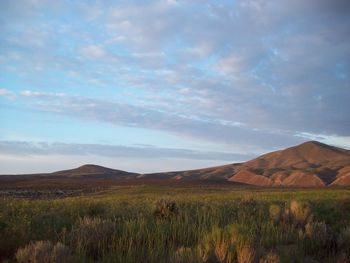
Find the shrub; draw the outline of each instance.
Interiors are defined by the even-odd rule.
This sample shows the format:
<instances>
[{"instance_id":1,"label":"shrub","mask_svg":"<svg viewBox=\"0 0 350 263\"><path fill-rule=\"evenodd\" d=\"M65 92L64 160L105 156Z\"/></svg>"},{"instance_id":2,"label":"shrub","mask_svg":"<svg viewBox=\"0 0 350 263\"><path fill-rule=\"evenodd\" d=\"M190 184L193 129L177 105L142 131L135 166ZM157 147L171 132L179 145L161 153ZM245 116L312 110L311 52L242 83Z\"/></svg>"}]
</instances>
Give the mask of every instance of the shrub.
<instances>
[{"instance_id":1,"label":"shrub","mask_svg":"<svg viewBox=\"0 0 350 263\"><path fill-rule=\"evenodd\" d=\"M305 232L306 236L312 240L316 241L321 242L325 241L327 238L327 227L325 223L323 222L310 222L306 224L305 228Z\"/></svg>"},{"instance_id":2,"label":"shrub","mask_svg":"<svg viewBox=\"0 0 350 263\"><path fill-rule=\"evenodd\" d=\"M32 242L28 245L23 248L19 248L16 253L16 258L19 263L26 263L30 262L37 263L58 263L69 262L70 258L70 251L66 246L59 242L54 245L49 241L38 241L36 242Z\"/></svg>"},{"instance_id":3,"label":"shrub","mask_svg":"<svg viewBox=\"0 0 350 263\"><path fill-rule=\"evenodd\" d=\"M316 254L320 256L324 256L330 254L335 251L334 250L333 239L331 233L329 233L327 226L324 222L310 222L306 224L305 229L305 236L306 238L304 248L306 253L311 254ZM321 254L325 252L327 254Z\"/></svg>"},{"instance_id":4,"label":"shrub","mask_svg":"<svg viewBox=\"0 0 350 263\"><path fill-rule=\"evenodd\" d=\"M170 218L174 216L177 216L179 212L179 209L177 204L175 201L166 199L160 199L155 203L154 216L157 218Z\"/></svg>"},{"instance_id":5,"label":"shrub","mask_svg":"<svg viewBox=\"0 0 350 263\"><path fill-rule=\"evenodd\" d=\"M282 214L281 208L280 206L272 204L273 205L270 205L269 209L269 213L271 220L275 223L279 223L281 219L281 212Z\"/></svg>"},{"instance_id":6,"label":"shrub","mask_svg":"<svg viewBox=\"0 0 350 263\"><path fill-rule=\"evenodd\" d=\"M290 213L293 218L297 224L298 224L301 226L305 226L307 223L312 221L313 217L311 210L307 204L303 204L297 201L292 200L290 204Z\"/></svg>"}]
</instances>

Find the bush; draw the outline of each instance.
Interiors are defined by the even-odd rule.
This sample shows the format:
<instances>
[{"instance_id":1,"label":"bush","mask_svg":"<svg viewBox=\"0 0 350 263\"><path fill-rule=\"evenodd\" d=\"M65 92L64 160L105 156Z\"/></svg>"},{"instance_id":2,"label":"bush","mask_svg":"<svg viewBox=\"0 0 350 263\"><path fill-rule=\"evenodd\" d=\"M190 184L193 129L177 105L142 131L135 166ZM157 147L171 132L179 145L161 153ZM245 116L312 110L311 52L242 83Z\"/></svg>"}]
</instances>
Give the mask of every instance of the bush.
<instances>
[{"instance_id":1,"label":"bush","mask_svg":"<svg viewBox=\"0 0 350 263\"><path fill-rule=\"evenodd\" d=\"M305 227L305 238L306 236L304 248L306 253L317 255L320 257L333 255L336 251L336 244L337 242L336 237L327 226L324 222L309 222Z\"/></svg>"},{"instance_id":2,"label":"bush","mask_svg":"<svg viewBox=\"0 0 350 263\"><path fill-rule=\"evenodd\" d=\"M54 245L49 241L39 241L35 242L31 242L28 246L27 244L24 248L19 248L16 253L16 258L19 263L26 263L30 262L37 263L61 263L65 262L66 263L70 261L70 250L66 246L59 242Z\"/></svg>"},{"instance_id":3,"label":"bush","mask_svg":"<svg viewBox=\"0 0 350 263\"><path fill-rule=\"evenodd\" d=\"M154 216L157 218L162 218L162 219L166 218L170 218L178 215L179 211L179 209L177 204L175 201L164 199L160 199L155 203Z\"/></svg>"},{"instance_id":4,"label":"bush","mask_svg":"<svg viewBox=\"0 0 350 263\"><path fill-rule=\"evenodd\" d=\"M281 212L282 214L281 208L280 206L272 204L273 205L270 205L269 209L269 213L271 220L275 223L279 223L281 220Z\"/></svg>"},{"instance_id":5,"label":"bush","mask_svg":"<svg viewBox=\"0 0 350 263\"><path fill-rule=\"evenodd\" d=\"M290 213L296 223L301 226L305 226L307 223L312 221L313 217L311 210L307 204L303 204L297 201L292 200L290 204Z\"/></svg>"}]
</instances>

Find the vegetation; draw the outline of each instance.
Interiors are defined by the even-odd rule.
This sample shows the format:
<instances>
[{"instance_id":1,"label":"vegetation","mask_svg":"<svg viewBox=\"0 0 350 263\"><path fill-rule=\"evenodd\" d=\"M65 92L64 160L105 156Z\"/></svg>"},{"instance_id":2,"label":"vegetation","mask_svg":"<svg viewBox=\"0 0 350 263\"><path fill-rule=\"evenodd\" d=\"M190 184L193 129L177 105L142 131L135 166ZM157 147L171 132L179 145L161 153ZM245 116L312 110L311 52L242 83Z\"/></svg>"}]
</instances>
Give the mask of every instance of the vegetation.
<instances>
[{"instance_id":1,"label":"vegetation","mask_svg":"<svg viewBox=\"0 0 350 263\"><path fill-rule=\"evenodd\" d=\"M141 186L125 187L68 198L38 199L3 197L0 201L0 260L11 262L149 262L179 263L184 262L237 262L241 263L296 262L331 262L342 263L349 262L350 254L350 190L343 189L301 190L270 190L219 188L211 187L181 188Z\"/></svg>"}]
</instances>

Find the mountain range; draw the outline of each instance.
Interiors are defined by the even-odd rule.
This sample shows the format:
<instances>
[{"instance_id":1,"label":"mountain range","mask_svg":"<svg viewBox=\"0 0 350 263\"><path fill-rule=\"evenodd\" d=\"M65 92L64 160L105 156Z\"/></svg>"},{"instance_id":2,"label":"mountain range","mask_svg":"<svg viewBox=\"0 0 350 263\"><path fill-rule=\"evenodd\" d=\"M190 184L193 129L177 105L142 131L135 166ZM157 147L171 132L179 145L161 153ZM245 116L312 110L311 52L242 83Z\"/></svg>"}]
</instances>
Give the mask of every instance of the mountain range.
<instances>
[{"instance_id":1,"label":"mountain range","mask_svg":"<svg viewBox=\"0 0 350 263\"><path fill-rule=\"evenodd\" d=\"M91 164L84 165L80 167L73 169L44 174L35 174L29 175L37 179L44 178L60 179L61 178L79 179L118 180L130 180L134 181L143 180L147 180L194 181L202 181L225 182L240 185L251 185L263 187L313 187L336 186L350 186L350 151L340 148L328 145L315 141L310 141L299 145L285 149L265 154L247 162L230 164L221 166L194 170L145 174L132 173ZM23 177L25 175L9 175L5 178Z\"/></svg>"}]
</instances>

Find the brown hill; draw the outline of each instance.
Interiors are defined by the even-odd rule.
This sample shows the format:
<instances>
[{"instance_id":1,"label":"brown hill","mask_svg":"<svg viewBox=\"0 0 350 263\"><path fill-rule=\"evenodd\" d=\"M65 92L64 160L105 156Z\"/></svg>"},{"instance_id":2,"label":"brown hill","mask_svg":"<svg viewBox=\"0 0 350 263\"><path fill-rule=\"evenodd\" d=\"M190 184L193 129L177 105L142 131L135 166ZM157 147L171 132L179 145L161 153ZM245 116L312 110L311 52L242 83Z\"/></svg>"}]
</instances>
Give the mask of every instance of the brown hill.
<instances>
[{"instance_id":1,"label":"brown hill","mask_svg":"<svg viewBox=\"0 0 350 263\"><path fill-rule=\"evenodd\" d=\"M350 174L348 174L343 176L342 176L338 178L331 183L331 186L350 186Z\"/></svg>"},{"instance_id":2,"label":"brown hill","mask_svg":"<svg viewBox=\"0 0 350 263\"><path fill-rule=\"evenodd\" d=\"M299 171L295 171L297 172L294 172L283 180L282 183L283 186L289 186L308 187L321 187L325 186L325 183L316 175L311 173Z\"/></svg>"},{"instance_id":3,"label":"brown hill","mask_svg":"<svg viewBox=\"0 0 350 263\"><path fill-rule=\"evenodd\" d=\"M243 165L252 169L264 169L266 170L278 168L289 168L304 169L317 168L323 166L331 168L338 169L349 163L350 151L331 146L314 141L310 141L297 146L274 152L269 153L247 162Z\"/></svg>"},{"instance_id":4,"label":"brown hill","mask_svg":"<svg viewBox=\"0 0 350 263\"><path fill-rule=\"evenodd\" d=\"M212 180L227 181L229 177L231 177L235 170L241 164L230 164L226 165L208 168L192 170L183 171L167 172L160 173L144 174L140 176L140 178L157 179L174 179L181 180L179 179L186 180Z\"/></svg>"},{"instance_id":5,"label":"brown hill","mask_svg":"<svg viewBox=\"0 0 350 263\"><path fill-rule=\"evenodd\" d=\"M15 175L1 176L0 180L26 180L33 179L38 180L42 178L60 180L61 178L78 179L117 180L126 179L130 181L162 181L167 180L170 182L213 182L223 184L237 184L252 185L266 187L276 186L291 187L321 187L329 185L332 186L350 186L350 151L320 143L315 141L311 141L290 148L265 154L257 158L246 162L202 169L161 173L143 174L131 173L90 164L73 169L46 174L22 175Z\"/></svg>"},{"instance_id":6,"label":"brown hill","mask_svg":"<svg viewBox=\"0 0 350 263\"><path fill-rule=\"evenodd\" d=\"M164 178L182 180L225 180L259 186L275 186L320 187L327 185L339 185L343 186L350 185L350 151L321 143L316 141L310 141L296 146L266 154L244 163L187 171L150 174L142 175L142 178L148 178L159 179Z\"/></svg>"},{"instance_id":7,"label":"brown hill","mask_svg":"<svg viewBox=\"0 0 350 263\"><path fill-rule=\"evenodd\" d=\"M269 178L261 175L257 175L247 170L243 170L241 171L240 171L230 178L229 177L229 181L243 183L251 185L267 186L271 186L273 185L273 181Z\"/></svg>"},{"instance_id":8,"label":"brown hill","mask_svg":"<svg viewBox=\"0 0 350 263\"><path fill-rule=\"evenodd\" d=\"M350 185L350 164L349 166L345 166L345 167L339 170L336 179L330 184L333 186L339 186Z\"/></svg>"},{"instance_id":9,"label":"brown hill","mask_svg":"<svg viewBox=\"0 0 350 263\"><path fill-rule=\"evenodd\" d=\"M283 171L280 171L275 173L269 178L272 180L274 185L282 185L284 180L288 177L288 174L287 173Z\"/></svg>"},{"instance_id":10,"label":"brown hill","mask_svg":"<svg viewBox=\"0 0 350 263\"><path fill-rule=\"evenodd\" d=\"M87 178L93 178L98 179L96 178L105 179L128 179L135 178L140 174L126 172L126 171L111 169L106 167L95 165L90 164L86 164L77 168L66 170L64 170L56 172L49 174L51 177L67 177L71 178L73 177L78 178L76 177Z\"/></svg>"}]
</instances>

